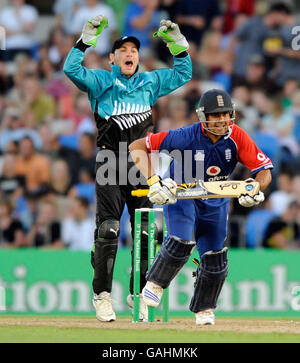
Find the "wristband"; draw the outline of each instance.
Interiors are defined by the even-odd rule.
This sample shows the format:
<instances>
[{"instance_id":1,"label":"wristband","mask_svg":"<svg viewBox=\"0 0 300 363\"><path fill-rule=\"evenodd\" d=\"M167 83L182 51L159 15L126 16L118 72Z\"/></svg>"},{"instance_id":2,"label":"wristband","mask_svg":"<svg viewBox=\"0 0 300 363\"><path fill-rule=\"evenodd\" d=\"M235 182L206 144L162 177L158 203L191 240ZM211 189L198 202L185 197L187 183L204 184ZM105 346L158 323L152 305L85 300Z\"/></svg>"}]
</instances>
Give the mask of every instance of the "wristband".
<instances>
[{"instance_id":1,"label":"wristband","mask_svg":"<svg viewBox=\"0 0 300 363\"><path fill-rule=\"evenodd\" d=\"M90 46L85 44L81 39L81 37L77 42L75 46L74 47L82 51L83 52L87 51L85 50L91 47Z\"/></svg>"},{"instance_id":2,"label":"wristband","mask_svg":"<svg viewBox=\"0 0 300 363\"><path fill-rule=\"evenodd\" d=\"M161 178L157 175L155 174L153 175L149 178L148 178L147 182L149 186L151 186L155 183L161 181Z\"/></svg>"}]
</instances>

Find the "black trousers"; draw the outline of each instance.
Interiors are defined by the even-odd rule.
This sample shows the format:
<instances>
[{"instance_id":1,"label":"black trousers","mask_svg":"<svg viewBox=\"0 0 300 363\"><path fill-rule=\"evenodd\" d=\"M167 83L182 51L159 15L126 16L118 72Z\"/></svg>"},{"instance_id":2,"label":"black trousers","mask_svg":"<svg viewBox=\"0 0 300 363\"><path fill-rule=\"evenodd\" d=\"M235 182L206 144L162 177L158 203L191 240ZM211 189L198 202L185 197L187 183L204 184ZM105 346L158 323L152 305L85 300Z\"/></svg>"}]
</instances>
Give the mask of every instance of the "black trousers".
<instances>
[{"instance_id":1,"label":"black trousers","mask_svg":"<svg viewBox=\"0 0 300 363\"><path fill-rule=\"evenodd\" d=\"M150 208L153 206L147 197L138 198L131 195L131 191L135 189L148 188L145 178L141 177L139 172L132 162L128 162L126 169L123 164L122 171L118 166L118 157L117 160L117 166L113 163L108 167L105 166L105 162L96 162L96 222L95 239L99 227L104 222L110 220L120 221L124 208L126 202L130 217L130 221L133 241L134 239L134 219L135 209L140 208ZM108 253L92 254L92 263L94 270L93 288L95 293L99 293L103 291L111 292L113 277L113 273L107 273L103 270L107 265L106 260ZM146 282L145 276L147 271L148 263L148 236L142 233L141 242L141 272L140 281L142 289ZM127 180L131 175L135 174L141 179L141 183L133 186L129 180L124 185L124 172L127 172ZM142 213L142 228L147 230L148 222L148 218L147 213ZM129 289L131 294L133 293L133 273L131 270ZM117 249L113 247L110 252L110 257L115 260ZM107 181L109 172L110 174L109 183L104 185L103 175ZM133 267L133 248L130 255L132 255L131 264ZM101 170L101 168L106 171L104 174ZM97 259L102 261L95 261L95 255Z\"/></svg>"}]
</instances>

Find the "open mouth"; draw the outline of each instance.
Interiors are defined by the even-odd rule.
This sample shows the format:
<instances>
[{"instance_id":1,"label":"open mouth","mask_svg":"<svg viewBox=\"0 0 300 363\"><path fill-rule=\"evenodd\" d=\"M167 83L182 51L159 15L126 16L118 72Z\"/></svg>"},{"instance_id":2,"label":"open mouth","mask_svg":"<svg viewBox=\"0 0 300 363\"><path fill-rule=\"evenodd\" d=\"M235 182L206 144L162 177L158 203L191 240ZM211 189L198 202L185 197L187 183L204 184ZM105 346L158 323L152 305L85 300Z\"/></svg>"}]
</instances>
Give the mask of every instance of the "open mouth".
<instances>
[{"instance_id":1,"label":"open mouth","mask_svg":"<svg viewBox=\"0 0 300 363\"><path fill-rule=\"evenodd\" d=\"M126 60L125 65L129 67L133 67L133 62L131 61L127 61Z\"/></svg>"}]
</instances>

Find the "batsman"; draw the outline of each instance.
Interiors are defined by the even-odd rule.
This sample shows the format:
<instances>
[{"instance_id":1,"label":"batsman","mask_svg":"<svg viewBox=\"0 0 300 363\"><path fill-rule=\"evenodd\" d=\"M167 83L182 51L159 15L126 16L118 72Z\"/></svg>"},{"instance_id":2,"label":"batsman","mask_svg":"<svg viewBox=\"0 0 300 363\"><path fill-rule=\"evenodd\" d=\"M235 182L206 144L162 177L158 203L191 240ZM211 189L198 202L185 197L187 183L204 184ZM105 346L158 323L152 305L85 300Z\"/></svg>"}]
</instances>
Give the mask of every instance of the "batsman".
<instances>
[{"instance_id":1,"label":"batsman","mask_svg":"<svg viewBox=\"0 0 300 363\"><path fill-rule=\"evenodd\" d=\"M81 91L87 92L98 130L97 145L99 149L96 160L96 223L94 245L91 255L91 260L94 271L93 286L94 295L93 304L96 310L96 317L101 321L106 322L113 321L117 318L112 305L111 295L114 266L117 252L120 229L120 220L126 203L128 208L133 234L134 228L134 212L136 208L151 208L152 204L147 197L138 199L131 196L131 191L138 188L142 185L134 185L126 175L124 184L124 165L119 170L120 158L125 161L125 174L129 172L135 165L129 157L128 145L137 139L144 137L153 130L152 108L158 98L166 95L188 82L191 78L192 70L191 59L187 52L189 45L185 37L181 33L178 25L168 20L162 20L159 28L155 35L163 40L173 56L174 64L173 68L160 69L149 72L139 72L139 55L140 41L135 37L128 35L114 41L110 55L111 71L96 69L87 69L82 64L85 52L90 47L96 47L98 40L101 45L101 34L109 25L106 17L99 14L85 24L80 38L69 53L63 68L65 73ZM145 277L148 263L147 232L148 228L146 215L142 220L141 275L141 288L146 284ZM133 304L133 278L131 273L129 293L127 301L130 308ZM147 320L147 307L141 298L140 313L140 319ZM107 175L113 176L106 184L102 181L100 170L107 166Z\"/></svg>"},{"instance_id":2,"label":"batsman","mask_svg":"<svg viewBox=\"0 0 300 363\"><path fill-rule=\"evenodd\" d=\"M255 179L260 185L260 190L253 196L245 194L240 196L238 200L243 207L252 207L264 201L264 192L272 178L270 170L273 166L271 161L256 145L246 132L234 123L235 117L235 108L230 96L227 92L217 89L213 89L203 93L196 111L200 121L190 126L166 132L150 133L144 138L134 141L129 147L133 159L142 173L147 179L150 187L148 197L151 202L158 205L164 205L164 215L167 226L168 234L161 247L146 276L147 282L142 292L144 302L149 306L158 307L164 289L167 287L187 261L195 245L199 253L200 261L196 276L193 296L190 303L190 309L195 315L197 325L215 324L214 310L223 285L228 273L227 249L224 245L227 233L227 225L229 205L229 198L203 199L176 199L176 188L177 184L193 182L190 178L198 179L197 170L202 170L202 178L206 181L224 181L228 179L239 162L249 169ZM169 152L176 151L168 172L169 177L163 179L155 173L151 163L150 153L154 151ZM186 170L191 170L191 174L186 176ZM201 162L201 168L196 165Z\"/></svg>"}]
</instances>

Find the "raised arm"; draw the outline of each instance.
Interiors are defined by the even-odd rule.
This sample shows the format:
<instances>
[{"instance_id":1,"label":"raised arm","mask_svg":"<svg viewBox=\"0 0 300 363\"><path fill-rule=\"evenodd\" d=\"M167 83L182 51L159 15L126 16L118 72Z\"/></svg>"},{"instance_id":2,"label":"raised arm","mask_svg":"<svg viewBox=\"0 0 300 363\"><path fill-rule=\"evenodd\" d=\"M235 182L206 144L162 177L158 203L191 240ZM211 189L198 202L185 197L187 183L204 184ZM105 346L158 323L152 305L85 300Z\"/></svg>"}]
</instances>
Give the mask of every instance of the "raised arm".
<instances>
[{"instance_id":1,"label":"raised arm","mask_svg":"<svg viewBox=\"0 0 300 363\"><path fill-rule=\"evenodd\" d=\"M96 47L97 42L100 35L103 30L108 26L107 19L101 15L99 15L94 18L88 21L85 25L81 36L74 47L71 50L68 55L64 64L63 71L81 91L87 92L91 90L101 89L101 84L98 79L97 75L101 72L106 72L99 70L92 70L85 68L82 64L85 50L91 46Z\"/></svg>"},{"instance_id":2,"label":"raised arm","mask_svg":"<svg viewBox=\"0 0 300 363\"><path fill-rule=\"evenodd\" d=\"M180 31L178 25L168 20L162 20L160 23L160 27L156 33L152 36L161 38L166 44L173 56L174 61L174 65L173 69L160 69L153 72L155 75L157 88L155 89L157 98L164 96L191 80L192 76L192 63L188 52L189 45L186 39Z\"/></svg>"}]
</instances>

